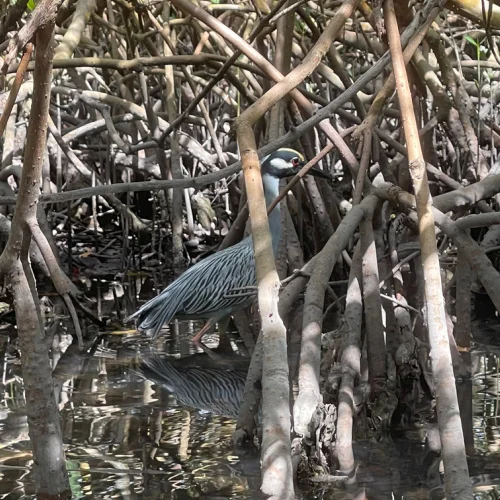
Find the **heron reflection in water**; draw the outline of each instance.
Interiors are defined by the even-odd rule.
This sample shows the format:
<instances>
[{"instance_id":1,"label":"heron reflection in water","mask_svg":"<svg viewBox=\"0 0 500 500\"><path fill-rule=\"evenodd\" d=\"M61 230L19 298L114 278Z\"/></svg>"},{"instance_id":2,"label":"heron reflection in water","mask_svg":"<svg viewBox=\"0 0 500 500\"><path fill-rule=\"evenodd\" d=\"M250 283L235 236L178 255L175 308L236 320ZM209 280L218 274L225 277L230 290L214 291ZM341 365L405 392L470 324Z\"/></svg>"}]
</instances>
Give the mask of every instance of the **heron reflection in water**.
<instances>
[{"instance_id":1,"label":"heron reflection in water","mask_svg":"<svg viewBox=\"0 0 500 500\"><path fill-rule=\"evenodd\" d=\"M145 357L139 366L139 371L144 377L173 394L181 405L195 408L219 415L236 418L242 401L249 362L249 358L233 355L220 356L215 360L204 353L180 359L153 354Z\"/></svg>"}]
</instances>

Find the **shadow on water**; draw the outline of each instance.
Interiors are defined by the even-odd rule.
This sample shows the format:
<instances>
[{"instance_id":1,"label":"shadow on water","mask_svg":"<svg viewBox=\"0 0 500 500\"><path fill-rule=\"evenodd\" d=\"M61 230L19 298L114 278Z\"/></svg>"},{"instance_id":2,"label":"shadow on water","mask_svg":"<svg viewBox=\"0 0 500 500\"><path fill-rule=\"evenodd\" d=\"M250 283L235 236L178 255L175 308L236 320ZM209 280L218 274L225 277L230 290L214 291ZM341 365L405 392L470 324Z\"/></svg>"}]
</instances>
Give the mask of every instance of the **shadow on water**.
<instances>
[{"instance_id":1,"label":"shadow on water","mask_svg":"<svg viewBox=\"0 0 500 500\"><path fill-rule=\"evenodd\" d=\"M260 480L258 452L236 455L231 445L238 403L242 396L248 360L239 356L222 356L212 359L205 354L195 353L187 335L180 333L180 339L169 334L152 345L144 337L104 335L92 356L82 357L71 347L61 359L54 373L56 394L60 402L63 433L74 498L172 499L179 500L195 498L220 499L257 499ZM304 499L406 499L441 498L439 461L436 454L425 446L426 429L394 433L377 441L357 441L354 453L359 461L358 482L354 489L322 484L307 486L302 491ZM475 455L469 460L477 499L500 499L500 340L494 327L486 326L475 332L483 343L477 345L471 356L474 375L472 381L473 409L471 433ZM3 397L0 406L0 498L33 498L33 484L30 472L31 458L18 353L11 345L9 331L4 329L0 334ZM358 495L363 486L367 496Z\"/></svg>"}]
</instances>

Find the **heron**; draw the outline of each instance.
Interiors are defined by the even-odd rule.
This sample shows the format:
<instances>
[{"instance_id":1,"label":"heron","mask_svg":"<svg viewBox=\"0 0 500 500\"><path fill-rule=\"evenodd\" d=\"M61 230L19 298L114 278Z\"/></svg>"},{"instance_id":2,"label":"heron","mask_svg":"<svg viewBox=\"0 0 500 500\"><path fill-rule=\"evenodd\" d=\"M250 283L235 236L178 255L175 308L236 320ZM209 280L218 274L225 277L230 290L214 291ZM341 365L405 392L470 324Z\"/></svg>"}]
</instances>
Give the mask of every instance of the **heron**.
<instances>
[{"instance_id":1,"label":"heron","mask_svg":"<svg viewBox=\"0 0 500 500\"><path fill-rule=\"evenodd\" d=\"M254 299L254 294L242 293L234 293L235 290L249 290L256 287L256 272L252 237L250 236L233 246L211 255L189 268L158 295L150 300L125 321L138 318L137 330L150 332L152 338L156 338L162 327L174 319L183 320L205 319L208 323L191 339L194 344L200 345L204 335L211 327L229 317L235 312L251 305ZM279 179L296 175L304 163L304 156L294 149L281 148L262 159L261 169L266 205L269 206L279 193ZM279 203L269 215L269 226L271 234L273 251L276 257L281 235L281 222ZM318 167L313 167L307 172L317 177L330 178L330 176Z\"/></svg>"}]
</instances>

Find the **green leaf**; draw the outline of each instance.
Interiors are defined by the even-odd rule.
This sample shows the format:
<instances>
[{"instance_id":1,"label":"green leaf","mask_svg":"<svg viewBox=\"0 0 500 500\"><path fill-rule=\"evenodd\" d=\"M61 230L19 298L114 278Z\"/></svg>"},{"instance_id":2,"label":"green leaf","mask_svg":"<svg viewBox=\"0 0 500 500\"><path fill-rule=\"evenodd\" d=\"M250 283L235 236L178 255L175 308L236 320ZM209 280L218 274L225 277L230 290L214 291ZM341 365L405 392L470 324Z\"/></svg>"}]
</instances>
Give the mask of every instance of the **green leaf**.
<instances>
[{"instance_id":1,"label":"green leaf","mask_svg":"<svg viewBox=\"0 0 500 500\"><path fill-rule=\"evenodd\" d=\"M469 35L465 35L465 39L470 43L476 47L478 46L478 44L476 40L470 36Z\"/></svg>"}]
</instances>

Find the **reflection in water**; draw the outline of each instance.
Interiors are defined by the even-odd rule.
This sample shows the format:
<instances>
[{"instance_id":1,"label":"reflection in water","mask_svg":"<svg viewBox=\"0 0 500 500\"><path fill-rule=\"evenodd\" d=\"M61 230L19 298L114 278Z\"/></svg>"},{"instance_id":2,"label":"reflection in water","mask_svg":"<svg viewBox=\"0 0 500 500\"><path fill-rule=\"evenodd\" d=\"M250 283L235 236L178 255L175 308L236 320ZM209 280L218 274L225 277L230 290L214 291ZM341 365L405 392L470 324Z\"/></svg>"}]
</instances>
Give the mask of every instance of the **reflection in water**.
<instances>
[{"instance_id":1,"label":"reflection in water","mask_svg":"<svg viewBox=\"0 0 500 500\"><path fill-rule=\"evenodd\" d=\"M226 359L221 355L217 355L220 359L214 360L206 354L201 354L178 360L174 358L167 359L154 355L143 358L143 361L138 368L145 377L174 394L178 402L183 405L210 412L214 414L237 418L240 405L242 400L248 366L248 358L237 359L231 358L232 363L226 363ZM201 365L196 365L197 361Z\"/></svg>"},{"instance_id":2,"label":"reflection in water","mask_svg":"<svg viewBox=\"0 0 500 500\"><path fill-rule=\"evenodd\" d=\"M189 345L182 347L170 338L157 344L161 348L152 350L146 339L103 336L94 354L83 357L71 347L63 356L54 372L71 483L74 498L174 499L209 498L256 499L259 487L259 456L254 452L236 456L231 446L238 403L242 396L248 360L239 356L218 357L214 360L203 354L189 355ZM425 432L407 432L385 436L380 442L356 440L355 454L360 463L358 487L352 491L325 484L305 486L303 499L341 500L356 498L360 487L366 488L366 499L439 498L439 463L435 454L425 449ZM491 485L500 485L500 366L497 350L483 348L472 353L474 411L472 431L475 454L470 461L477 499L499 498L500 494ZM0 497L5 498L33 498L33 486L30 470L31 456L28 438L19 358L4 350L3 368L3 397L0 407ZM7 342L8 336L0 336L0 344ZM179 350L189 356L178 359Z\"/></svg>"}]
</instances>

